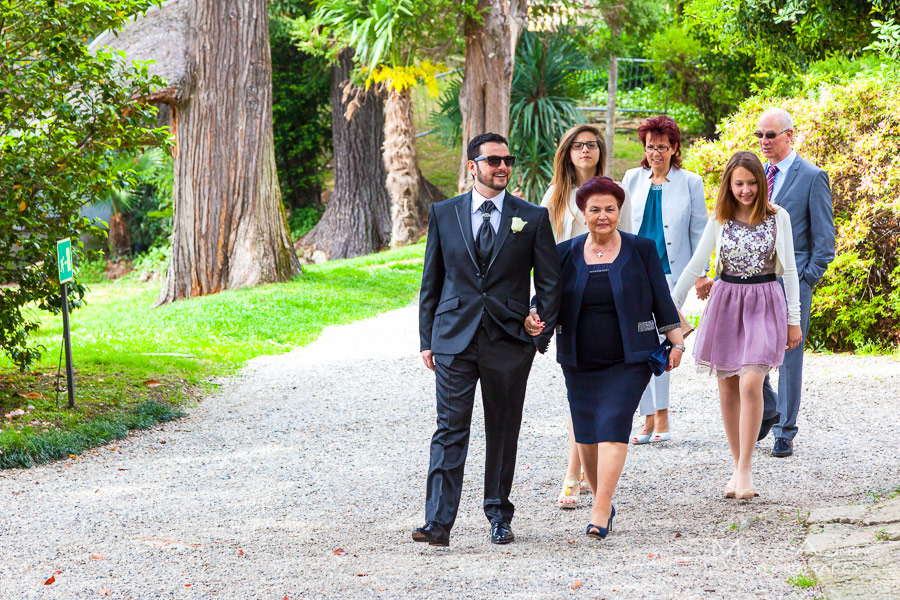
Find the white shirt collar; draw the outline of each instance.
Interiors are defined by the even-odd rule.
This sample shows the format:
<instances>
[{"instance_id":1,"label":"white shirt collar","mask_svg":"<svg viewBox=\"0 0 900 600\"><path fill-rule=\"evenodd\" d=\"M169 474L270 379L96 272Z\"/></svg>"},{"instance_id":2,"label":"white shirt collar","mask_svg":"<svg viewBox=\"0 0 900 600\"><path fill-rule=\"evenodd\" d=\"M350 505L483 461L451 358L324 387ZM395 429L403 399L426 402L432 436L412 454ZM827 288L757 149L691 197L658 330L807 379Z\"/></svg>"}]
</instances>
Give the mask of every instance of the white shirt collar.
<instances>
[{"instance_id":1,"label":"white shirt collar","mask_svg":"<svg viewBox=\"0 0 900 600\"><path fill-rule=\"evenodd\" d=\"M483 202L488 199L483 196L473 187L472 190L472 206L471 210L473 215L479 210ZM497 211L502 212L503 204L507 191L504 190L491 199Z\"/></svg>"},{"instance_id":2,"label":"white shirt collar","mask_svg":"<svg viewBox=\"0 0 900 600\"><path fill-rule=\"evenodd\" d=\"M778 172L783 173L787 172L793 163L797 156L796 151L792 149L790 153L783 159L779 162L774 165L778 170Z\"/></svg>"}]
</instances>

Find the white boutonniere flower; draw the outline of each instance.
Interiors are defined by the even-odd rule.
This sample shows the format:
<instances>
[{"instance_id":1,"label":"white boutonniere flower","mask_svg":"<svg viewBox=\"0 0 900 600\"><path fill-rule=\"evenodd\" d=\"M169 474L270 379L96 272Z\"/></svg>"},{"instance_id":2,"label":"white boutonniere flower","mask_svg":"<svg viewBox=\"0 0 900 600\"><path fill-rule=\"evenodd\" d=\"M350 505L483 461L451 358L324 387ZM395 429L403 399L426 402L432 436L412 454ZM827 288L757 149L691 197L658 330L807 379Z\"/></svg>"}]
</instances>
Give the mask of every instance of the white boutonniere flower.
<instances>
[{"instance_id":1,"label":"white boutonniere flower","mask_svg":"<svg viewBox=\"0 0 900 600\"><path fill-rule=\"evenodd\" d=\"M518 217L513 217L511 224L511 231L515 232L519 232L523 229L527 222Z\"/></svg>"}]
</instances>

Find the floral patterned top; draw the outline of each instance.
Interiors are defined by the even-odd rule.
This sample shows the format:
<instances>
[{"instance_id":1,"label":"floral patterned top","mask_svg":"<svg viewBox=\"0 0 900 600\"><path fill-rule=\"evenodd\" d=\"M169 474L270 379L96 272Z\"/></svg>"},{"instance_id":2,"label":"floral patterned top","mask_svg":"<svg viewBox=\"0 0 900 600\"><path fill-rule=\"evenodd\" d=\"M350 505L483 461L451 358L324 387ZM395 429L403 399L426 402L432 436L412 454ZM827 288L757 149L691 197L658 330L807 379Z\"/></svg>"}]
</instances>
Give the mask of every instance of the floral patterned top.
<instances>
[{"instance_id":1,"label":"floral patterned top","mask_svg":"<svg viewBox=\"0 0 900 600\"><path fill-rule=\"evenodd\" d=\"M724 274L746 278L755 276L775 273L775 239L776 227L774 214L765 218L762 222L754 226L738 220L730 220L725 223L723 229L720 249Z\"/></svg>"}]
</instances>

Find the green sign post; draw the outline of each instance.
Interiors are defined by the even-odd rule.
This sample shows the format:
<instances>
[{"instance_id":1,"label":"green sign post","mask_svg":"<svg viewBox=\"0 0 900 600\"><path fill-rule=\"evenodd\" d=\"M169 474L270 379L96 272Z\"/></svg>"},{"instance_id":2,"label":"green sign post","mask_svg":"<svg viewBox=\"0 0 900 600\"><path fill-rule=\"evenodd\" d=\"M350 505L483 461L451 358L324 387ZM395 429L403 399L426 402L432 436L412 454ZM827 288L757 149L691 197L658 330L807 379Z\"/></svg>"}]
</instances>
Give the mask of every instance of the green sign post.
<instances>
[{"instance_id":1,"label":"green sign post","mask_svg":"<svg viewBox=\"0 0 900 600\"><path fill-rule=\"evenodd\" d=\"M57 241L57 252L59 279L61 286L64 343L66 359L66 364L68 403L68 408L75 408L74 387L74 375L71 351L67 286L68 282L73 280L73 269L71 245L71 240L67 238Z\"/></svg>"}]
</instances>

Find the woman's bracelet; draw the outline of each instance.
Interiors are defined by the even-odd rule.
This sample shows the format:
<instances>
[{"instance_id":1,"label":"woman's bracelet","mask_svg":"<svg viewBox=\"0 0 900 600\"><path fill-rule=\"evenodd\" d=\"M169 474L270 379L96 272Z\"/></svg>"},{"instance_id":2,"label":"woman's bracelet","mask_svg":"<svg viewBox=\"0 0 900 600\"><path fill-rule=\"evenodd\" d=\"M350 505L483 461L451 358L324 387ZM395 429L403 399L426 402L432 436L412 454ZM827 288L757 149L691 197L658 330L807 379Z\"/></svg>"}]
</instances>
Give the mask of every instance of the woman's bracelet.
<instances>
[{"instance_id":1,"label":"woman's bracelet","mask_svg":"<svg viewBox=\"0 0 900 600\"><path fill-rule=\"evenodd\" d=\"M674 349L678 349L685 353L686 350L686 346L678 344L672 344L672 348Z\"/></svg>"}]
</instances>

